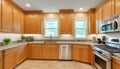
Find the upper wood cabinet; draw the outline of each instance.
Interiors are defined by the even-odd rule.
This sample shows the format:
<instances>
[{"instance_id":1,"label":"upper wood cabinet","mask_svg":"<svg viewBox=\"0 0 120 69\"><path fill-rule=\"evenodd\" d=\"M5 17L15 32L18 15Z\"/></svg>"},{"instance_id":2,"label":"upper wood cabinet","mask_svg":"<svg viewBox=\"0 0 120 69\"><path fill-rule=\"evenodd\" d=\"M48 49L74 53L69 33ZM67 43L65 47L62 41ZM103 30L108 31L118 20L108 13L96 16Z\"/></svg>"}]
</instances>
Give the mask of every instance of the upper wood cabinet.
<instances>
[{"instance_id":1,"label":"upper wood cabinet","mask_svg":"<svg viewBox=\"0 0 120 69\"><path fill-rule=\"evenodd\" d=\"M23 24L24 16L23 12L15 8L14 9L13 11L14 15L14 22L13 27L14 25L13 30L14 32L19 33L23 33L23 29L21 28L23 28Z\"/></svg>"},{"instance_id":2,"label":"upper wood cabinet","mask_svg":"<svg viewBox=\"0 0 120 69\"><path fill-rule=\"evenodd\" d=\"M24 33L31 34L40 34L41 32L41 26L43 18L42 12L41 11L39 12L26 12L25 14L25 18L24 29Z\"/></svg>"},{"instance_id":3,"label":"upper wood cabinet","mask_svg":"<svg viewBox=\"0 0 120 69\"><path fill-rule=\"evenodd\" d=\"M120 0L114 0L115 2L115 15L116 15L120 14Z\"/></svg>"},{"instance_id":4,"label":"upper wood cabinet","mask_svg":"<svg viewBox=\"0 0 120 69\"><path fill-rule=\"evenodd\" d=\"M73 27L74 23L73 25L74 17L73 18L74 11L72 10L60 10L60 33L63 34L73 34L73 28L74 26Z\"/></svg>"},{"instance_id":5,"label":"upper wood cabinet","mask_svg":"<svg viewBox=\"0 0 120 69\"><path fill-rule=\"evenodd\" d=\"M105 20L113 16L111 15L113 14L112 11L113 10L115 9L112 9L112 0L110 0L104 4L103 7L103 20Z\"/></svg>"},{"instance_id":6,"label":"upper wood cabinet","mask_svg":"<svg viewBox=\"0 0 120 69\"><path fill-rule=\"evenodd\" d=\"M89 21L88 28L89 26L88 30L88 33L91 34L96 34L96 27L95 14L95 9L90 9L88 13L89 14L88 19L89 17Z\"/></svg>"},{"instance_id":7,"label":"upper wood cabinet","mask_svg":"<svg viewBox=\"0 0 120 69\"><path fill-rule=\"evenodd\" d=\"M1 13L2 14L1 10L2 10L1 6L2 8L2 0L0 0L0 32L2 29L2 20L1 15L2 17Z\"/></svg>"},{"instance_id":8,"label":"upper wood cabinet","mask_svg":"<svg viewBox=\"0 0 120 69\"><path fill-rule=\"evenodd\" d=\"M5 32L13 32L13 7L9 2L8 4L7 0L2 0L2 30Z\"/></svg>"}]
</instances>

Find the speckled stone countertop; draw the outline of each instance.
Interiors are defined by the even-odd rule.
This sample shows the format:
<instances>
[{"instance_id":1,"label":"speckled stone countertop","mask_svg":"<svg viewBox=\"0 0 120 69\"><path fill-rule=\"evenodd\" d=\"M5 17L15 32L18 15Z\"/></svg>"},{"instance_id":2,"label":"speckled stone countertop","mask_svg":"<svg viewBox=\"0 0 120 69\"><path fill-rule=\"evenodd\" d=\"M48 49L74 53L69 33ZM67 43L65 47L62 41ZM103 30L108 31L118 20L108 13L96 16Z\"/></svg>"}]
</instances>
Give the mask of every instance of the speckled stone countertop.
<instances>
[{"instance_id":1,"label":"speckled stone countertop","mask_svg":"<svg viewBox=\"0 0 120 69\"><path fill-rule=\"evenodd\" d=\"M99 44L89 41L58 41L54 43L47 43L43 41L33 41L31 42L14 42L6 46L2 45L0 45L0 51L1 51L12 48L20 46L24 46L28 44L34 43L41 44L82 44L94 46L94 45L98 45Z\"/></svg>"},{"instance_id":2,"label":"speckled stone countertop","mask_svg":"<svg viewBox=\"0 0 120 69\"><path fill-rule=\"evenodd\" d=\"M120 53L114 53L112 54L115 58L116 57L120 58Z\"/></svg>"}]
</instances>

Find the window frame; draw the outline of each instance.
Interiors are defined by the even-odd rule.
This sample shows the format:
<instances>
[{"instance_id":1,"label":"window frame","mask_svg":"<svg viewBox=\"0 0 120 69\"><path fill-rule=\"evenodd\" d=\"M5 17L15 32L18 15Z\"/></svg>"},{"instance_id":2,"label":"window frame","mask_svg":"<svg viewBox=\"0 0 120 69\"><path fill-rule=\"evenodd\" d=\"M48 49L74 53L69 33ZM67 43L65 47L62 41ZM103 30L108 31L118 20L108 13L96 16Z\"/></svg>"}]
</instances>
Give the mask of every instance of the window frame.
<instances>
[{"instance_id":1,"label":"window frame","mask_svg":"<svg viewBox=\"0 0 120 69\"><path fill-rule=\"evenodd\" d=\"M80 39L78 38L87 39L88 33L88 19L86 19L76 18L74 21L74 38L78 39L76 38ZM78 20L82 20L86 22L86 28L76 28L76 21ZM85 35L85 37L76 37L76 29L85 29L86 30Z\"/></svg>"},{"instance_id":2,"label":"window frame","mask_svg":"<svg viewBox=\"0 0 120 69\"><path fill-rule=\"evenodd\" d=\"M57 29L58 30L57 34L58 34L57 36L52 36L52 38L56 38L59 37L59 23L59 18L45 18L43 24L43 28L44 32L43 30L44 34L43 32L44 37L49 38L51 38L51 36L46 36L45 34L45 30L48 29ZM58 27L56 28L45 28L46 25L45 24L46 19L50 20L48 19L53 20L51 19L56 20L57 20L58 24Z\"/></svg>"}]
</instances>

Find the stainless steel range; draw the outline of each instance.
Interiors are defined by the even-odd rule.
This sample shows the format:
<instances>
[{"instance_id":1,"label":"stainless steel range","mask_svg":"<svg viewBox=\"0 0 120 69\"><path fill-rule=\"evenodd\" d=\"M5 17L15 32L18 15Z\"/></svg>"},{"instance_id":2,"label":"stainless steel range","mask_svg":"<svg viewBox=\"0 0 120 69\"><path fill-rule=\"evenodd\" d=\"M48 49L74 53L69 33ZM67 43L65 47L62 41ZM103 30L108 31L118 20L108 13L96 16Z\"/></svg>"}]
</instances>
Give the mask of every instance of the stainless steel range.
<instances>
[{"instance_id":1,"label":"stainless steel range","mask_svg":"<svg viewBox=\"0 0 120 69\"><path fill-rule=\"evenodd\" d=\"M94 45L94 49L95 59L95 66L98 67L99 66L103 69L111 69L111 65L112 67L111 62L112 53L120 53L120 40L118 39L111 39L110 42L106 42L106 44L104 45Z\"/></svg>"}]
</instances>

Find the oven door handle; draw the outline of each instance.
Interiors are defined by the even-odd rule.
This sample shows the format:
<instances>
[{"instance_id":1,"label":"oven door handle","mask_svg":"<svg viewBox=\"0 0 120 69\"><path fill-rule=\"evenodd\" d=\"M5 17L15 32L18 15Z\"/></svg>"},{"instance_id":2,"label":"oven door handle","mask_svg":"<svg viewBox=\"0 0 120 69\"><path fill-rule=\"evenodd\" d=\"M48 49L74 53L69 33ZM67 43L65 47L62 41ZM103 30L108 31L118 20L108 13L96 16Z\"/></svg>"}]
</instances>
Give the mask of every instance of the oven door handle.
<instances>
[{"instance_id":1,"label":"oven door handle","mask_svg":"<svg viewBox=\"0 0 120 69\"><path fill-rule=\"evenodd\" d=\"M107 62L110 62L112 60L105 58L99 54L95 52L93 52L94 54L102 59Z\"/></svg>"}]
</instances>

